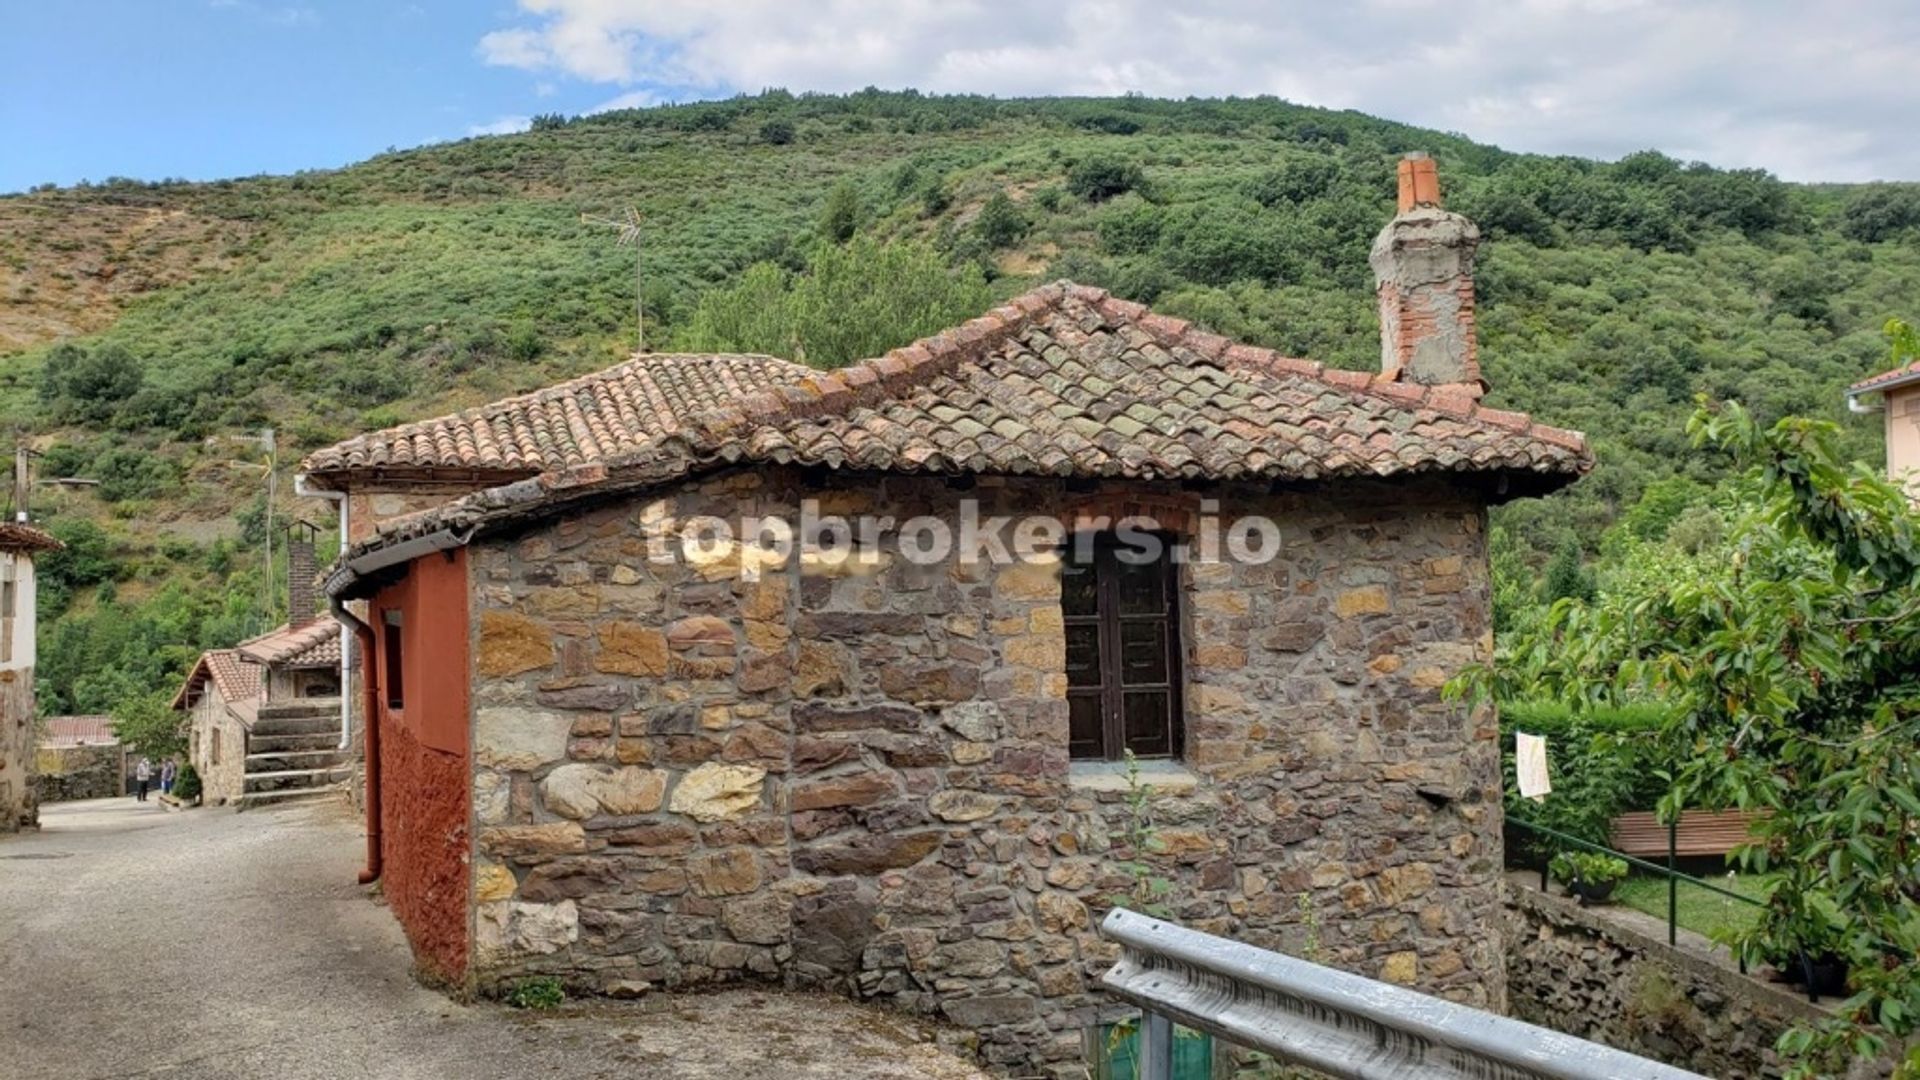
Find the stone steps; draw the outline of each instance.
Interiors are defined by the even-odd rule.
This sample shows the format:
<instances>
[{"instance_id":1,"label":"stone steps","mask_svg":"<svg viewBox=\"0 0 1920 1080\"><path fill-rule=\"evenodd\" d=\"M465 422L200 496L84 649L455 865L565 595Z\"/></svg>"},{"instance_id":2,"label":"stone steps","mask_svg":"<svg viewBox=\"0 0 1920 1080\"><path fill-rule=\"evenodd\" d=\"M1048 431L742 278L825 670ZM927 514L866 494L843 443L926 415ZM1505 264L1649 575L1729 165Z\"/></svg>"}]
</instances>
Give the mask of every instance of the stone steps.
<instances>
[{"instance_id":1,"label":"stone steps","mask_svg":"<svg viewBox=\"0 0 1920 1080\"><path fill-rule=\"evenodd\" d=\"M346 753L330 746L322 749L288 750L269 750L250 753L245 757L246 771L249 775L269 773L285 769L314 768L346 765L349 757Z\"/></svg>"},{"instance_id":2,"label":"stone steps","mask_svg":"<svg viewBox=\"0 0 1920 1080\"><path fill-rule=\"evenodd\" d=\"M262 735L255 733L248 738L249 757L270 754L298 753L336 750L338 742L337 729L322 734L284 735Z\"/></svg>"},{"instance_id":3,"label":"stone steps","mask_svg":"<svg viewBox=\"0 0 1920 1080\"><path fill-rule=\"evenodd\" d=\"M246 792L261 792L294 788L319 786L345 779L352 772L349 765L330 765L316 768L290 769L247 773L245 777Z\"/></svg>"},{"instance_id":4,"label":"stone steps","mask_svg":"<svg viewBox=\"0 0 1920 1080\"><path fill-rule=\"evenodd\" d=\"M267 716L263 707L262 713L251 726L250 735L258 737L331 734L337 739L339 728L339 721L337 713L322 712L303 715L281 715Z\"/></svg>"},{"instance_id":5,"label":"stone steps","mask_svg":"<svg viewBox=\"0 0 1920 1080\"><path fill-rule=\"evenodd\" d=\"M320 786L298 787L264 791L251 791L244 793L234 801L236 812L263 805L315 799L337 795L347 790L344 782Z\"/></svg>"}]
</instances>

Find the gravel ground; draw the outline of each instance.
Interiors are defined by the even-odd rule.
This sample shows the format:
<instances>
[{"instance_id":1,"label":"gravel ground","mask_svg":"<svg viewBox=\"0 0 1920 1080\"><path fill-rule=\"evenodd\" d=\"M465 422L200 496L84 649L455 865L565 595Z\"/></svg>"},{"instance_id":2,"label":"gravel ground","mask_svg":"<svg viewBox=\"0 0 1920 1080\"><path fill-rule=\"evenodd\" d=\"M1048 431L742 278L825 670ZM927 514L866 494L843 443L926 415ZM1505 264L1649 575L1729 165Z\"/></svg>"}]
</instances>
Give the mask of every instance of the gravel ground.
<instances>
[{"instance_id":1,"label":"gravel ground","mask_svg":"<svg viewBox=\"0 0 1920 1080\"><path fill-rule=\"evenodd\" d=\"M407 948L396 922L353 881L363 847L357 824L332 802L236 813L211 809L181 812L121 799L43 806L41 832L0 839L0 1075L19 1080L148 1076L319 1078L651 1077L728 1080L819 1077L840 1080L982 1080L986 1074L935 1048L924 1023L833 998L763 989L572 1004L550 1013L521 1012L490 1004L459 1005L411 980Z\"/></svg>"}]
</instances>

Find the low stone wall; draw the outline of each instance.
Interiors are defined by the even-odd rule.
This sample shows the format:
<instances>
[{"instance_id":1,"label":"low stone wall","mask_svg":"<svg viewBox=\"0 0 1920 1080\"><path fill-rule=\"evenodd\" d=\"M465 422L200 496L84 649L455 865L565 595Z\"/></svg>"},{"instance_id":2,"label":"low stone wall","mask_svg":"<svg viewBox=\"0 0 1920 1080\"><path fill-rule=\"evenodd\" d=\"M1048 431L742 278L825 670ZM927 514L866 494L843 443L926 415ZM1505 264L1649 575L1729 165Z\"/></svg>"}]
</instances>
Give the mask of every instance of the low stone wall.
<instances>
[{"instance_id":1,"label":"low stone wall","mask_svg":"<svg viewBox=\"0 0 1920 1080\"><path fill-rule=\"evenodd\" d=\"M1505 934L1510 1016L1715 1077L1734 1080L1785 1075L1779 1058L1772 1048L1779 1035L1800 1021L1822 1019L1828 1014L1791 991L1751 978L1580 908L1575 902L1522 888L1509 889ZM1859 1076L1885 1076L1883 1071L1865 1069Z\"/></svg>"},{"instance_id":2,"label":"low stone wall","mask_svg":"<svg viewBox=\"0 0 1920 1080\"><path fill-rule=\"evenodd\" d=\"M37 787L40 803L46 803L115 797L124 792L123 749L119 743L52 748L42 747L37 753Z\"/></svg>"}]
</instances>

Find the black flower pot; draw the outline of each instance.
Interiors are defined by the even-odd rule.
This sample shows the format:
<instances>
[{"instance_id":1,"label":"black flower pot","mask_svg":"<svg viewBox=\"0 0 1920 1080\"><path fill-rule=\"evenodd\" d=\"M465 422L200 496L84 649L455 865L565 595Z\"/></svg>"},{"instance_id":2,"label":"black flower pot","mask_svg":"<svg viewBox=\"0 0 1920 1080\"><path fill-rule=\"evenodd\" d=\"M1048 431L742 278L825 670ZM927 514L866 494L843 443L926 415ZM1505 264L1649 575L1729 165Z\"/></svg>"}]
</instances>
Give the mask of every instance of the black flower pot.
<instances>
[{"instance_id":1,"label":"black flower pot","mask_svg":"<svg viewBox=\"0 0 1920 1080\"><path fill-rule=\"evenodd\" d=\"M1600 905L1609 902L1617 884L1617 880L1611 880L1599 883L1590 883L1576 877L1570 884L1570 889L1583 905Z\"/></svg>"},{"instance_id":2,"label":"black flower pot","mask_svg":"<svg viewBox=\"0 0 1920 1080\"><path fill-rule=\"evenodd\" d=\"M1844 958L1832 952L1824 952L1812 957L1806 969L1812 975L1808 990L1815 995L1825 997L1840 997L1846 994L1850 966Z\"/></svg>"}]
</instances>

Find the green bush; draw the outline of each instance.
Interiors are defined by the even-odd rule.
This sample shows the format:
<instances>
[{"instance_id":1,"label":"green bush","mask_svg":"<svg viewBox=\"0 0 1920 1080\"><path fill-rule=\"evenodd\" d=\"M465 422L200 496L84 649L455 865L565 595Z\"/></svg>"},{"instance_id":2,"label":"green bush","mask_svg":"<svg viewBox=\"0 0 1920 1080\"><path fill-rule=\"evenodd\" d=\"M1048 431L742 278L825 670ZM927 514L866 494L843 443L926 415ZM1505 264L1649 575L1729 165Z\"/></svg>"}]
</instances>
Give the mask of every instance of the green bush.
<instances>
[{"instance_id":1,"label":"green bush","mask_svg":"<svg viewBox=\"0 0 1920 1080\"><path fill-rule=\"evenodd\" d=\"M1144 172L1137 163L1123 158L1105 155L1088 157L1074 164L1067 173L1066 188L1077 196L1089 202L1101 202L1130 191L1139 190L1144 184Z\"/></svg>"},{"instance_id":2,"label":"green bush","mask_svg":"<svg viewBox=\"0 0 1920 1080\"><path fill-rule=\"evenodd\" d=\"M190 803L198 801L202 794L202 782L191 762L184 762L179 766L175 779L172 794L182 801Z\"/></svg>"},{"instance_id":3,"label":"green bush","mask_svg":"<svg viewBox=\"0 0 1920 1080\"><path fill-rule=\"evenodd\" d=\"M814 250L803 274L793 275L768 262L749 268L737 285L705 294L688 325L681 347L698 352L744 351L799 358L816 367L830 368L872 357L980 314L991 305L991 296L977 266L952 272L936 250L910 240L886 244L860 236L843 246L821 245Z\"/></svg>"},{"instance_id":4,"label":"green bush","mask_svg":"<svg viewBox=\"0 0 1920 1080\"><path fill-rule=\"evenodd\" d=\"M1004 192L996 192L987 200L974 223L974 230L989 251L1013 246L1026 234L1029 224L1024 214Z\"/></svg>"},{"instance_id":5,"label":"green bush","mask_svg":"<svg viewBox=\"0 0 1920 1080\"><path fill-rule=\"evenodd\" d=\"M134 447L117 447L104 452L93 464L93 477L99 481L95 491L103 501L116 502L138 498L150 498L163 493L174 486L178 479L175 465L169 460Z\"/></svg>"},{"instance_id":6,"label":"green bush","mask_svg":"<svg viewBox=\"0 0 1920 1080\"><path fill-rule=\"evenodd\" d=\"M1624 879L1629 871L1629 864L1617 857L1597 852L1575 851L1562 851L1550 861L1549 872L1557 880L1569 885L1577 880L1591 886L1601 886Z\"/></svg>"},{"instance_id":7,"label":"green bush","mask_svg":"<svg viewBox=\"0 0 1920 1080\"><path fill-rule=\"evenodd\" d=\"M857 191L850 183L842 181L829 190L821 212L819 230L822 235L836 243L844 243L851 239L858 226L862 211L860 199Z\"/></svg>"},{"instance_id":8,"label":"green bush","mask_svg":"<svg viewBox=\"0 0 1920 1080\"><path fill-rule=\"evenodd\" d=\"M514 984L504 998L506 1003L516 1008L545 1011L557 1008L565 1001L564 987L558 979L550 976L524 978Z\"/></svg>"},{"instance_id":9,"label":"green bush","mask_svg":"<svg viewBox=\"0 0 1920 1080\"><path fill-rule=\"evenodd\" d=\"M1655 706L1575 711L1563 704L1534 702L1501 705L1501 718L1506 814L1511 819L1549 828L1594 843L1607 843L1611 819L1628 810L1650 810L1666 788L1657 740L1665 715ZM1552 791L1540 802L1520 797L1513 781L1514 735L1520 731L1546 738ZM1521 853L1538 850L1524 832L1515 834L1508 850Z\"/></svg>"}]
</instances>

